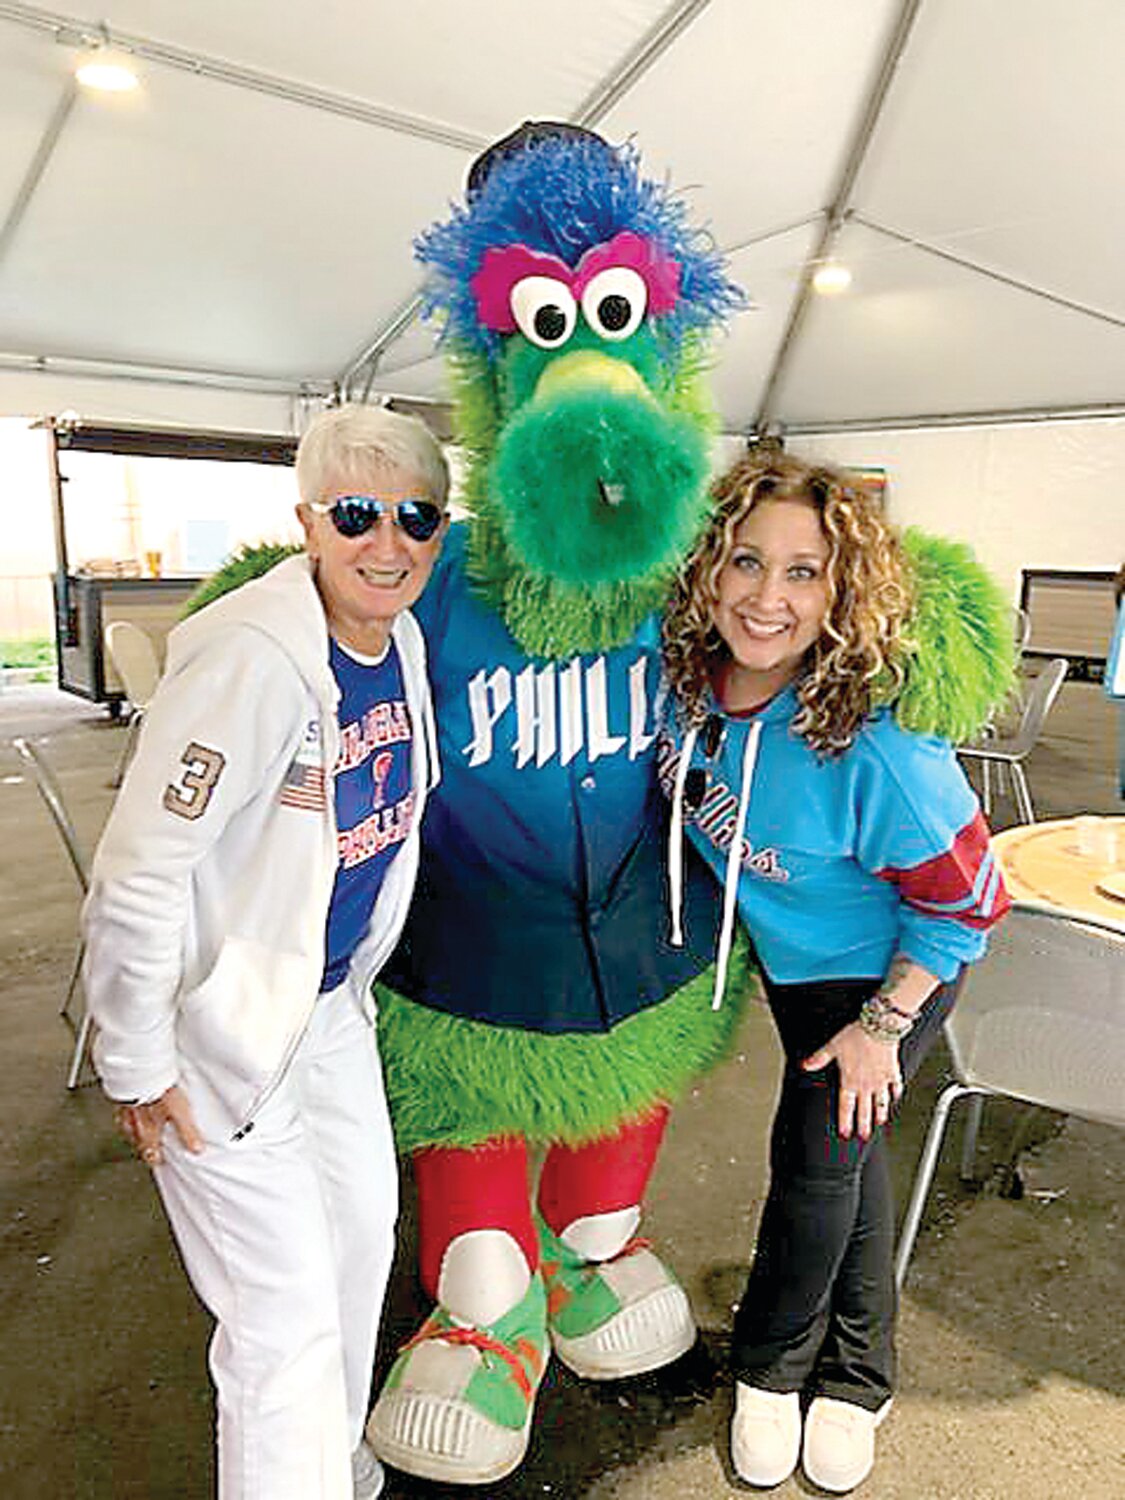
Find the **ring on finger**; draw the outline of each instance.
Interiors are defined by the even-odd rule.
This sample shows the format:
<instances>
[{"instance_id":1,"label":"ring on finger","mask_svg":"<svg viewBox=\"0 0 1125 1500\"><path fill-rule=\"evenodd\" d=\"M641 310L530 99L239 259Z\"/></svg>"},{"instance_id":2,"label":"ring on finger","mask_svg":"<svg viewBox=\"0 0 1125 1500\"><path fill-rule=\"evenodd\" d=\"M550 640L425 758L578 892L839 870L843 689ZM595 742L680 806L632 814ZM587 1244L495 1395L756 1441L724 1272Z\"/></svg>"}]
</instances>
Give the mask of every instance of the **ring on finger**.
<instances>
[{"instance_id":1,"label":"ring on finger","mask_svg":"<svg viewBox=\"0 0 1125 1500\"><path fill-rule=\"evenodd\" d=\"M155 1146L146 1146L139 1153L141 1160L148 1165L153 1165L159 1162L160 1156L159 1149Z\"/></svg>"}]
</instances>

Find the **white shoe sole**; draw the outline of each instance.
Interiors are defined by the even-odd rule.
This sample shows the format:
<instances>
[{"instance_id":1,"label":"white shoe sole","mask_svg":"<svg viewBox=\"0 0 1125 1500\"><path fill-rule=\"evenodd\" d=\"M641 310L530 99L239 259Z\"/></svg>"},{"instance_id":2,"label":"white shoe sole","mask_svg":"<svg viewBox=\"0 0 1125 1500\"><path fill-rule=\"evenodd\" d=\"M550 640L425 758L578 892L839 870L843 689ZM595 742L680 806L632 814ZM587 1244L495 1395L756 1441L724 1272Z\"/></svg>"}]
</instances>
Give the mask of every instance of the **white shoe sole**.
<instances>
[{"instance_id":1,"label":"white shoe sole","mask_svg":"<svg viewBox=\"0 0 1125 1500\"><path fill-rule=\"evenodd\" d=\"M686 1294L678 1284L669 1284L622 1310L598 1329L577 1338L568 1339L551 1330L551 1343L559 1359L579 1377L592 1380L609 1380L625 1378L659 1369L679 1358L693 1346L696 1338L696 1328Z\"/></svg>"},{"instance_id":2,"label":"white shoe sole","mask_svg":"<svg viewBox=\"0 0 1125 1500\"><path fill-rule=\"evenodd\" d=\"M463 1400L418 1391L400 1389L381 1395L369 1419L365 1436L380 1460L415 1477L449 1483L480 1484L499 1481L520 1465L526 1453L534 1407L530 1407L525 1425L517 1431L491 1422Z\"/></svg>"}]
</instances>

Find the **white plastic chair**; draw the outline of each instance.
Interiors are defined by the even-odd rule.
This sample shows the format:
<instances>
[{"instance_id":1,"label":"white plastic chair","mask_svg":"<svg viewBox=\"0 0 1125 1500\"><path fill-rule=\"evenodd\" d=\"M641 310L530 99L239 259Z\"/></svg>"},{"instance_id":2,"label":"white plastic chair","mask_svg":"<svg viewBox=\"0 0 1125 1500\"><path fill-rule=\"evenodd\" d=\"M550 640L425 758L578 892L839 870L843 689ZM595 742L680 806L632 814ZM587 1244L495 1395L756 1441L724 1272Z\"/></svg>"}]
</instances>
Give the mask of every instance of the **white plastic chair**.
<instances>
[{"instance_id":1,"label":"white plastic chair","mask_svg":"<svg viewBox=\"0 0 1125 1500\"><path fill-rule=\"evenodd\" d=\"M937 1099L896 1252L896 1282L902 1287L953 1105L962 1097L1002 1096L1101 1122L1125 1127L1125 931L1079 915L1016 903L994 934L985 957L966 971L957 1003L944 1024L955 1077ZM969 1177L976 1139L977 1109L968 1125L961 1174Z\"/></svg>"},{"instance_id":2,"label":"white plastic chair","mask_svg":"<svg viewBox=\"0 0 1125 1500\"><path fill-rule=\"evenodd\" d=\"M84 899L89 883L87 860L66 805L59 783L45 755L33 743L22 737L15 737L11 743L33 779L61 837ZM92 1038L92 1021L82 996L80 982L84 945L80 938L70 980L59 1012L76 1037L65 1086L71 1090L77 1087L88 1059ZM77 997L77 1010L72 1006Z\"/></svg>"},{"instance_id":3,"label":"white plastic chair","mask_svg":"<svg viewBox=\"0 0 1125 1500\"><path fill-rule=\"evenodd\" d=\"M105 629L105 649L121 681L130 707L126 742L111 785L119 788L132 754L141 721L150 704L160 677L160 668L155 649L148 634L130 621L112 621Z\"/></svg>"},{"instance_id":4,"label":"white plastic chair","mask_svg":"<svg viewBox=\"0 0 1125 1500\"><path fill-rule=\"evenodd\" d=\"M1014 614L1014 630L1017 653L1021 658L1030 643L1032 624L1030 613L1022 607L1016 607Z\"/></svg>"},{"instance_id":5,"label":"white plastic chair","mask_svg":"<svg viewBox=\"0 0 1125 1500\"><path fill-rule=\"evenodd\" d=\"M992 805L990 769L994 766L1007 771L1019 820L1028 823L1035 821L1035 814L1023 763L1038 741L1048 714L1060 691L1068 671L1067 658L1057 657L1049 660L1029 687L1017 729L1010 736L986 738L974 743L957 745L957 753L963 760L980 762L982 767L982 802L986 816L991 815Z\"/></svg>"}]
</instances>

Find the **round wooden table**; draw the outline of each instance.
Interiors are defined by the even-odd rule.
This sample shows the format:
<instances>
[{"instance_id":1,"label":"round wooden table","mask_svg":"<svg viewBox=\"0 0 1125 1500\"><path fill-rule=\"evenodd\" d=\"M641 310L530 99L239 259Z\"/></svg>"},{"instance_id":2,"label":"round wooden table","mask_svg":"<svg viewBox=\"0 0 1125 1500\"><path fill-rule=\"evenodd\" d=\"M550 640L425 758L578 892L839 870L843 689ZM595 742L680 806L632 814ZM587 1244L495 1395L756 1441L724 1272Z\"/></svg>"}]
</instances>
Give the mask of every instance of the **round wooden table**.
<instances>
[{"instance_id":1,"label":"round wooden table","mask_svg":"<svg viewBox=\"0 0 1125 1500\"><path fill-rule=\"evenodd\" d=\"M1061 909L1078 916L1089 915L1125 931L1125 817L1085 817L1017 825L993 835L991 843L1010 895L1015 900ZM1114 858L1109 858L1108 844L1115 844Z\"/></svg>"}]
</instances>

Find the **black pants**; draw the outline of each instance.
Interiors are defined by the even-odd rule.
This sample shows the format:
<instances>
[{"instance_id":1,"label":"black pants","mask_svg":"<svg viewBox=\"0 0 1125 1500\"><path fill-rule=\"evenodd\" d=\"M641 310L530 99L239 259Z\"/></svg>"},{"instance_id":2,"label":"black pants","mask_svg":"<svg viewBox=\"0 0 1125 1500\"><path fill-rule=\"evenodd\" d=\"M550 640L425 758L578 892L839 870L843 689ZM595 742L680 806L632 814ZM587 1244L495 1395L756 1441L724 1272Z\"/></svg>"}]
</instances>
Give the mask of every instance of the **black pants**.
<instances>
[{"instance_id":1,"label":"black pants","mask_svg":"<svg viewBox=\"0 0 1125 1500\"><path fill-rule=\"evenodd\" d=\"M863 1001L878 989L878 981L867 979L778 986L762 975L785 1054L785 1071L771 1138L769 1191L762 1215L754 1260L733 1328L732 1361L735 1378L766 1390L832 1396L877 1411L894 1389L896 1295L893 1273L894 1210L883 1127L875 1127L869 1140L841 1139L837 1127L839 1076L835 1063L815 1074L802 1071L799 1064L858 1014ZM921 1017L899 1046L904 1079L915 1073L953 1003L956 986L943 986L926 1004Z\"/></svg>"}]
</instances>

